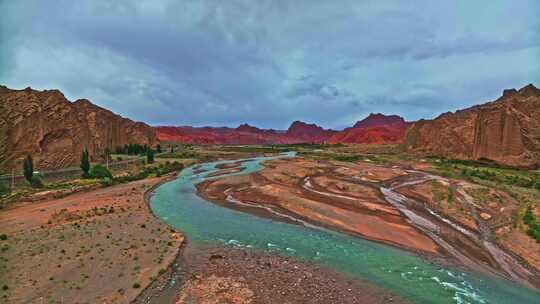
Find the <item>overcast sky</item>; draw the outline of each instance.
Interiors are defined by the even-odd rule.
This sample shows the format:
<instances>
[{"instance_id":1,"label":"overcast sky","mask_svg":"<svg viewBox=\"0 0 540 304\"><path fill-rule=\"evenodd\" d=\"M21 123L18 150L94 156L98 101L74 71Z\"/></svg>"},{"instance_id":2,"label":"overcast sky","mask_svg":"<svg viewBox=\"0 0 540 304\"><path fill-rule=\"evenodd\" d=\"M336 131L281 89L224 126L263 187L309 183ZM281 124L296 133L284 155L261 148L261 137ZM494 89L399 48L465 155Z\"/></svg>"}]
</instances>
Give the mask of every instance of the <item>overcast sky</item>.
<instances>
[{"instance_id":1,"label":"overcast sky","mask_svg":"<svg viewBox=\"0 0 540 304\"><path fill-rule=\"evenodd\" d=\"M60 89L71 100L86 98L121 115L152 124L234 126L244 122L267 128L286 128L293 119L315 122L329 129L348 126L372 112L403 115L409 121L433 116L497 98L504 88L521 87L529 83L540 85L540 0L437 1L429 0L402 1L362 0L219 1L215 0L165 1L150 0L146 1L50 1L0 0L0 83L12 88Z\"/></svg>"}]
</instances>

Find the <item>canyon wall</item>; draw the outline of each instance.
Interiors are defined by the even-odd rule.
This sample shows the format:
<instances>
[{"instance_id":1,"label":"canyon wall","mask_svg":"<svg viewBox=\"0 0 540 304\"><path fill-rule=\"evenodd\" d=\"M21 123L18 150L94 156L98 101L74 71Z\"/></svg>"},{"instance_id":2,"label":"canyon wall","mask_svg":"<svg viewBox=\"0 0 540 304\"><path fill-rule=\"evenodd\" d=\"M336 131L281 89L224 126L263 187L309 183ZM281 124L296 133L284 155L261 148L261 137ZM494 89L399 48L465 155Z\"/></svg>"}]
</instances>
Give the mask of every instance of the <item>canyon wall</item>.
<instances>
[{"instance_id":1,"label":"canyon wall","mask_svg":"<svg viewBox=\"0 0 540 304\"><path fill-rule=\"evenodd\" d=\"M411 125L406 132L403 148L407 151L426 155L430 154L443 156L448 158L473 160L488 159L504 165L529 168L538 168L540 164L540 90L531 84L519 90L512 89L504 91L503 95L495 101L473 107L453 113L446 113L432 120L421 120Z\"/></svg>"},{"instance_id":2,"label":"canyon wall","mask_svg":"<svg viewBox=\"0 0 540 304\"><path fill-rule=\"evenodd\" d=\"M34 165L37 170L47 170L79 165L80 156L83 149L88 149L92 161L101 160L106 148L113 151L116 147L131 143L146 144L150 146L155 145L157 140L153 128L143 123L129 120L97 106L84 99L73 102L68 101L60 91L56 90L39 91L28 88L21 90L12 90L0 85L0 170L7 171L14 167L19 171L23 158L27 155L31 155L34 159Z\"/></svg>"}]
</instances>

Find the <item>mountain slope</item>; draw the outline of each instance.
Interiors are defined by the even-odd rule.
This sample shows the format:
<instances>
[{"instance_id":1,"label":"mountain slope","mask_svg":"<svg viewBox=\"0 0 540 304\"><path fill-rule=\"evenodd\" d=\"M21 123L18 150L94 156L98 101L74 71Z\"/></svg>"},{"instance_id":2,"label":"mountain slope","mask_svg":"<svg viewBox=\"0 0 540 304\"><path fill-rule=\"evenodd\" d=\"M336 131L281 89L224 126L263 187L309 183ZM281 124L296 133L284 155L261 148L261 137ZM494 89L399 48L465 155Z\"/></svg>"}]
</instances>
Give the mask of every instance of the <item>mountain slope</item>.
<instances>
[{"instance_id":1,"label":"mountain slope","mask_svg":"<svg viewBox=\"0 0 540 304\"><path fill-rule=\"evenodd\" d=\"M518 91L514 89L505 90L502 97L493 102L488 103L452 113L446 113L432 120L421 120L408 127L403 145L406 151L424 154L436 154L450 158L475 160L482 159L489 159L505 165L534 168L540 166L540 90L531 84Z\"/></svg>"},{"instance_id":2,"label":"mountain slope","mask_svg":"<svg viewBox=\"0 0 540 304\"><path fill-rule=\"evenodd\" d=\"M372 114L358 122L353 126L335 134L329 140L330 143L358 144L392 144L399 143L403 140L408 124L402 117L396 115Z\"/></svg>"},{"instance_id":3,"label":"mountain slope","mask_svg":"<svg viewBox=\"0 0 540 304\"><path fill-rule=\"evenodd\" d=\"M154 145L156 141L154 130L146 124L129 120L97 106L85 99L69 102L59 90L49 90L39 91L28 88L21 90L12 90L0 85L0 170L7 170L13 167L19 168L23 158L27 155L31 155L34 159L35 168L40 170L53 169L74 165L78 165L81 152L84 148L88 149L91 159L96 160L102 156L107 148L111 150L128 143L134 143Z\"/></svg>"}]
</instances>

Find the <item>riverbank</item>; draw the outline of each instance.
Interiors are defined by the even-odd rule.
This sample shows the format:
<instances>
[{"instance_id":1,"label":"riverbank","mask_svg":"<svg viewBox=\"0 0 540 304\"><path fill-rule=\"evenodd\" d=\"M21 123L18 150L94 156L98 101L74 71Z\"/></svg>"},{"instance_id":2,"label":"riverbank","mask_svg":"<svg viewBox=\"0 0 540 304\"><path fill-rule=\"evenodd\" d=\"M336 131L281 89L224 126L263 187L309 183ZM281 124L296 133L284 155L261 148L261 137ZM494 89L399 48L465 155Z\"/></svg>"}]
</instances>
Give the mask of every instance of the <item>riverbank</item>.
<instances>
[{"instance_id":1,"label":"riverbank","mask_svg":"<svg viewBox=\"0 0 540 304\"><path fill-rule=\"evenodd\" d=\"M326 267L307 262L301 262L295 259L275 254L229 247L201 247L189 246L184 252L184 260L190 260L186 273L187 280L181 288L174 303L178 304L197 303L213 304L224 303L244 304L253 303L345 303L406 303L404 300L372 284L356 279L351 278Z\"/></svg>"},{"instance_id":2,"label":"riverbank","mask_svg":"<svg viewBox=\"0 0 540 304\"><path fill-rule=\"evenodd\" d=\"M166 181L171 177L161 177L142 180L75 194L62 198L29 203L20 203L0 211L0 230L7 235L7 240L3 241L0 262L1 271L0 282L8 288L0 292L3 303L24 303L40 301L51 303L131 303L139 293L166 269L175 258L183 241L183 235L173 231L161 221L153 216L145 201L145 193L154 186Z\"/></svg>"}]
</instances>

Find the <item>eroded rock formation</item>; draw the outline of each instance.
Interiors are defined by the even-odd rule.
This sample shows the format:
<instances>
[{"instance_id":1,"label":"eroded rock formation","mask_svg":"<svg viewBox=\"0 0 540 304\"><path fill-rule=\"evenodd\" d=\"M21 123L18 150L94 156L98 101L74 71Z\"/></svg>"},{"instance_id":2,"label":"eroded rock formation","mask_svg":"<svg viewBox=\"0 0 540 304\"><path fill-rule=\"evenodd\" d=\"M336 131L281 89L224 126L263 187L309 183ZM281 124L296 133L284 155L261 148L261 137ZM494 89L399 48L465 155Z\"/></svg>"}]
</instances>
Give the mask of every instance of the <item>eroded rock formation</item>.
<instances>
[{"instance_id":1,"label":"eroded rock formation","mask_svg":"<svg viewBox=\"0 0 540 304\"><path fill-rule=\"evenodd\" d=\"M443 156L448 158L477 160L482 159L489 159L505 165L520 167L535 168L540 166L540 90L530 84L519 90L512 89L504 91L503 95L495 101L473 107L453 113L446 113L432 120L421 120L408 127L403 146L405 150L425 154L434 154Z\"/></svg>"},{"instance_id":2,"label":"eroded rock formation","mask_svg":"<svg viewBox=\"0 0 540 304\"><path fill-rule=\"evenodd\" d=\"M59 90L49 90L39 91L28 88L21 90L12 90L0 85L0 169L5 171L15 166L19 168L23 158L28 154L34 158L35 169L42 170L53 169L71 166L79 163L81 151L87 147L92 161L101 158L107 148L111 150L128 143L135 143L153 145L157 142L153 128L143 123L129 120L97 106L85 99L81 99L74 102L69 102Z\"/></svg>"}]
</instances>

